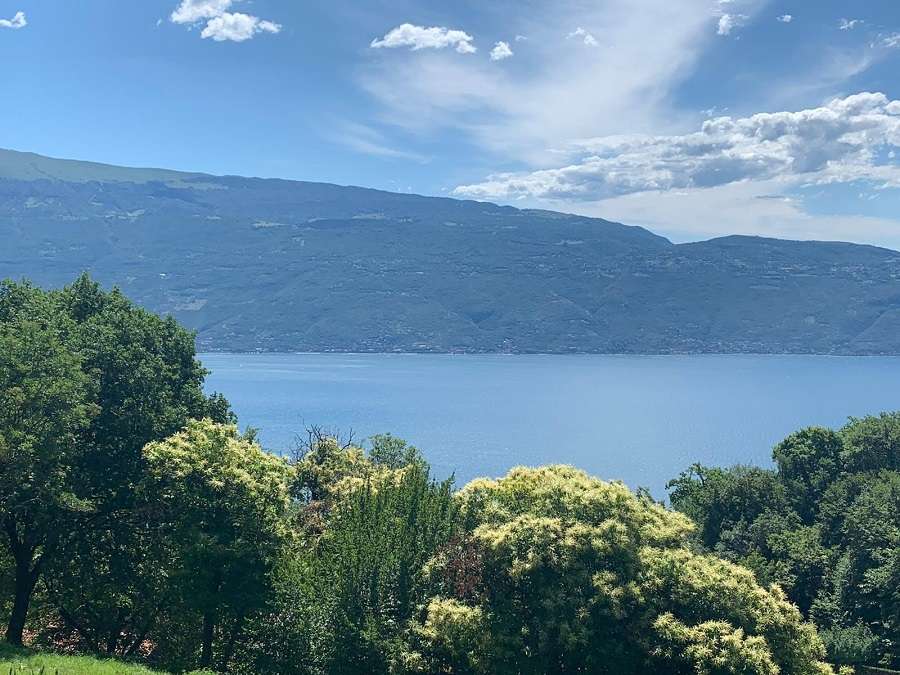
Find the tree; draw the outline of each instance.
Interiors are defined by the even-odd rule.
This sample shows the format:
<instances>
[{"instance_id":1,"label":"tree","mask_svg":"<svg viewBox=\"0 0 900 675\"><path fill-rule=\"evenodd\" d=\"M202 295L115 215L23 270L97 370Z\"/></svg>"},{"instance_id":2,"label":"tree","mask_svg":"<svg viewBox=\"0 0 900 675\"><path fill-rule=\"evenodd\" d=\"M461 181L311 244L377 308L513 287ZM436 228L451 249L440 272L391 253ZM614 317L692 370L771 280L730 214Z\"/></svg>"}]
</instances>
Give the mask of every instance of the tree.
<instances>
[{"instance_id":1,"label":"tree","mask_svg":"<svg viewBox=\"0 0 900 675\"><path fill-rule=\"evenodd\" d=\"M844 462L842 457L844 446L841 436L835 431L819 427L810 427L793 433L774 447L773 458L777 465L779 482L784 485L796 511L806 523L811 523L814 518L816 506L827 487L836 480L842 471Z\"/></svg>"},{"instance_id":2,"label":"tree","mask_svg":"<svg viewBox=\"0 0 900 675\"><path fill-rule=\"evenodd\" d=\"M232 416L222 396L206 397L201 389L205 372L195 357L194 336L170 318L161 318L135 306L117 290L105 292L85 274L68 287L58 291L44 291L26 283L4 282L0 287L0 325L11 343L5 351L8 382L4 387L9 413L0 432L18 440L24 427L34 437L26 443L43 445L39 455L47 480L66 481L65 502L41 498L41 508L53 513L52 546L43 540L22 546L23 559L34 545L31 588L46 573L48 594L69 628L96 645L98 634L104 634L104 650L119 648L115 624L128 625L128 620L111 620L123 612L123 593L96 592L87 600L81 590L104 583L118 586L119 591L138 576L144 545L135 543L134 490L143 470L140 450L148 442L161 439L183 427L189 419L212 415L224 420ZM25 334L44 341L45 364L36 353L13 360ZM136 607L154 592L147 589L132 604ZM91 623L91 617L103 617L103 630ZM18 608L9 624L22 623ZM15 526L20 543L25 521ZM68 443L65 448L52 437L56 433ZM15 399L26 395L38 397L31 401ZM12 639L21 632L13 625Z\"/></svg>"},{"instance_id":3,"label":"tree","mask_svg":"<svg viewBox=\"0 0 900 675\"><path fill-rule=\"evenodd\" d=\"M5 285L0 291L0 423L0 513L6 546L14 562L13 603L6 631L7 642L20 646L33 591L47 561L57 551L61 534L71 525L71 516L91 506L83 499L75 470L84 453L80 438L97 411L91 402L95 388L93 380L83 371L81 359L62 344L68 327L59 323L47 301L30 288L14 289ZM13 308L10 295L17 292L21 297L30 296L32 302Z\"/></svg>"},{"instance_id":4,"label":"tree","mask_svg":"<svg viewBox=\"0 0 900 675\"><path fill-rule=\"evenodd\" d=\"M862 472L883 470L900 471L900 411L861 418L850 418L849 422L840 431L844 447L842 458L848 472Z\"/></svg>"},{"instance_id":5,"label":"tree","mask_svg":"<svg viewBox=\"0 0 900 675\"><path fill-rule=\"evenodd\" d=\"M254 648L241 655L248 672L317 673L387 672L408 622L421 599L423 568L427 560L453 537L457 522L451 479L435 482L420 452L400 439L389 436L374 437L370 453L320 434L314 434L309 447L296 464L295 494L304 497L299 520L301 543L279 568L275 579L277 593L272 610L252 627Z\"/></svg>"},{"instance_id":6,"label":"tree","mask_svg":"<svg viewBox=\"0 0 900 675\"><path fill-rule=\"evenodd\" d=\"M117 289L106 292L85 274L54 296L61 312L70 317L75 326L69 341L70 350L81 355L84 371L96 373L99 384L97 395L98 414L93 418L87 441L90 445L81 468L82 478L103 501L106 512L126 506L141 471L141 450L146 443L165 438L183 428L189 419L208 417L212 408L227 416L217 396L208 400L201 389L206 372L196 358L194 334L181 326L171 317L161 317L136 306Z\"/></svg>"},{"instance_id":7,"label":"tree","mask_svg":"<svg viewBox=\"0 0 900 675\"><path fill-rule=\"evenodd\" d=\"M368 455L373 464L391 469L401 469L405 467L425 464L424 459L419 450L402 439L389 434L381 434L371 437L371 448Z\"/></svg>"},{"instance_id":8,"label":"tree","mask_svg":"<svg viewBox=\"0 0 900 675\"><path fill-rule=\"evenodd\" d=\"M467 543L439 552L430 563L431 597L414 627L404 662L406 669L419 672L496 673L626 672L811 675L832 672L820 661L825 652L815 632L777 588L760 588L750 571L717 558L691 552L689 536L694 527L687 518L631 493L623 484L602 482L568 466L552 466L535 469L517 468L499 480L474 480L458 494Z\"/></svg>"},{"instance_id":9,"label":"tree","mask_svg":"<svg viewBox=\"0 0 900 675\"><path fill-rule=\"evenodd\" d=\"M419 593L423 566L433 554L451 538L456 526L456 511L452 498L452 480L437 483L430 478L427 466L413 460L411 464L377 473L351 490L335 512L320 543L321 551L317 571L332 589L336 649L328 668L332 672L384 672L402 630L411 617Z\"/></svg>"},{"instance_id":10,"label":"tree","mask_svg":"<svg viewBox=\"0 0 900 675\"><path fill-rule=\"evenodd\" d=\"M813 427L793 433L773 449L776 471L753 470L766 481L750 480L747 468L713 469L694 467L669 484L673 506L697 521L700 526L698 540L703 547L752 569L761 583L777 583L794 603L819 626L831 660L837 663L900 666L900 599L895 591L900 585L900 459L900 413L887 413L858 419L853 418L839 431Z\"/></svg>"},{"instance_id":11,"label":"tree","mask_svg":"<svg viewBox=\"0 0 900 675\"><path fill-rule=\"evenodd\" d=\"M147 466L147 476L140 490L161 506L159 524L173 544L174 558L170 578L185 608L199 614L202 620L199 665L204 668L214 665L214 643L218 632L225 627L217 666L225 669L245 623L267 600L270 575L291 538L288 522L291 506L289 487L292 472L285 461L265 452L256 444L241 437L235 425L220 425L208 420L190 421L185 429L164 440L147 444L143 453Z\"/></svg>"},{"instance_id":12,"label":"tree","mask_svg":"<svg viewBox=\"0 0 900 675\"><path fill-rule=\"evenodd\" d=\"M706 547L711 550L722 549L719 545L722 538L739 533L763 513L786 503L783 486L779 483L774 472L756 467L737 466L730 469L722 469L695 464L667 484L671 502L675 509L687 515L698 526L697 535Z\"/></svg>"},{"instance_id":13,"label":"tree","mask_svg":"<svg viewBox=\"0 0 900 675\"><path fill-rule=\"evenodd\" d=\"M832 486L823 499L820 518L823 524L823 539L833 543L834 563L825 571L822 591L812 608L812 614L829 632L835 640L835 646L847 651L847 642L858 645L859 656L848 663L874 663L880 661L891 668L900 665L900 539L900 472L883 470L878 472L848 476Z\"/></svg>"}]
</instances>

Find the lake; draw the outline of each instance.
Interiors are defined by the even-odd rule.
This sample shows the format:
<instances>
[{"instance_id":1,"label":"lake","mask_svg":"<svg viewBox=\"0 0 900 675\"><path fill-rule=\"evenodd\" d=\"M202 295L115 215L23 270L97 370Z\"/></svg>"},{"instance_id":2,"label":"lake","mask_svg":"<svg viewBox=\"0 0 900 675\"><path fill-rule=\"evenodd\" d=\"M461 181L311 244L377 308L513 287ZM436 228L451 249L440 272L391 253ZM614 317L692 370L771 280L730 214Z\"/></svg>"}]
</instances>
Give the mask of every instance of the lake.
<instances>
[{"instance_id":1,"label":"lake","mask_svg":"<svg viewBox=\"0 0 900 675\"><path fill-rule=\"evenodd\" d=\"M480 475L499 476L516 464L570 463L604 479L621 479L632 487L645 486L662 498L666 481L694 462L721 465L740 463L770 465L772 446L790 432L805 425L841 426L846 418L900 408L900 357L859 357L720 355L689 356L233 354L201 354L202 363L211 371L206 387L227 395L242 424L260 428L262 444L273 451L285 451L310 424L353 433L357 440L384 431L403 437L421 449L439 477L455 473L460 484Z\"/></svg>"}]
</instances>

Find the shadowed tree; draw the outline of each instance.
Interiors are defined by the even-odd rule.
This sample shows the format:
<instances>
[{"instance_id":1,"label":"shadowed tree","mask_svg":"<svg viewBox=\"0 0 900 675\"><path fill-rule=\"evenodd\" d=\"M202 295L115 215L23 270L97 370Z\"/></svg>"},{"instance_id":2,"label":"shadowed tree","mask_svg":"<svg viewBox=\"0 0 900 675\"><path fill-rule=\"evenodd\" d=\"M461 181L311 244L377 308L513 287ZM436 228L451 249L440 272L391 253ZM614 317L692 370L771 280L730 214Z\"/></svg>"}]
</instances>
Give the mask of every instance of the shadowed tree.
<instances>
[{"instance_id":1,"label":"shadowed tree","mask_svg":"<svg viewBox=\"0 0 900 675\"><path fill-rule=\"evenodd\" d=\"M64 347L63 340L71 326L60 324L48 300L30 287L14 288L7 285L0 289L0 512L5 544L14 563L12 608L6 631L6 641L20 646L33 591L47 561L57 551L61 534L73 525L72 516L90 506L79 497L80 489L75 470L83 455L82 435L97 410L90 402L95 389L93 380L82 370L81 359Z\"/></svg>"},{"instance_id":2,"label":"shadowed tree","mask_svg":"<svg viewBox=\"0 0 900 675\"><path fill-rule=\"evenodd\" d=\"M143 472L141 450L146 443L166 437L183 427L189 419L213 415L223 421L231 417L227 404L220 396L206 397L201 389L205 372L195 357L194 336L170 318L161 318L134 305L117 290L105 292L85 274L67 288L46 292L27 283L4 282L0 289L0 328L5 336L2 429L8 462L36 462L34 479L60 498L34 497L28 504L38 503L49 515L43 520L28 515L21 500L14 507L19 521L7 520L6 533L20 560L34 556L26 582L16 586L22 595L43 574L52 572L53 583L47 585L49 596L71 628L81 633L87 615L113 616L101 592L88 605L74 600L87 583L114 583L114 575L126 581L137 573L129 558L134 553L133 520L125 515L134 510L134 489ZM23 539L22 530L38 528L45 520L53 522L51 542ZM15 603L8 631L13 641L21 641L22 602ZM110 628L105 650L118 642ZM16 483L15 474L8 470L1 479ZM100 563L115 559L117 573ZM33 489L29 478L18 489ZM121 604L121 594L115 594L115 605Z\"/></svg>"}]
</instances>

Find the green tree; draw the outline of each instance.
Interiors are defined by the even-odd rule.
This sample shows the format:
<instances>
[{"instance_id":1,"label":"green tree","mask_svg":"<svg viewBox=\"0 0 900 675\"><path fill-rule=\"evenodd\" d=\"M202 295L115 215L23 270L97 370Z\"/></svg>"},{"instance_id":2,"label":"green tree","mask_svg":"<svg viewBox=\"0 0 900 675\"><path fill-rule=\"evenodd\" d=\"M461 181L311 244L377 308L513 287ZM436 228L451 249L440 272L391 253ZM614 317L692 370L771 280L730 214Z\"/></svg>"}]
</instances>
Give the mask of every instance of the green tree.
<instances>
[{"instance_id":1,"label":"green tree","mask_svg":"<svg viewBox=\"0 0 900 675\"><path fill-rule=\"evenodd\" d=\"M758 517L767 511L787 506L783 487L774 472L756 467L739 466L729 469L722 469L695 464L667 484L672 505L679 511L686 514L698 527L697 534L707 549L726 551L733 547L719 545L723 538L730 538L735 547L742 533Z\"/></svg>"},{"instance_id":2,"label":"green tree","mask_svg":"<svg viewBox=\"0 0 900 675\"><path fill-rule=\"evenodd\" d=\"M214 665L214 644L218 634L221 638L221 652L215 665L223 669L227 666L245 623L268 599L270 575L290 541L289 517L291 508L289 489L292 471L285 461L265 452L256 444L240 436L235 425L219 425L209 419L189 422L186 429L164 440L148 443L143 452L147 465L147 477L141 488L161 507L159 523L172 543L174 557L170 580L184 606L201 617L199 665L204 668Z\"/></svg>"},{"instance_id":3,"label":"green tree","mask_svg":"<svg viewBox=\"0 0 900 675\"><path fill-rule=\"evenodd\" d=\"M773 449L773 458L778 468L778 478L780 483L784 485L794 508L806 523L811 523L814 518L818 502L828 486L836 480L843 469L843 457L844 445L840 434L832 430L819 427L810 427L791 434Z\"/></svg>"},{"instance_id":4,"label":"green tree","mask_svg":"<svg viewBox=\"0 0 900 675\"><path fill-rule=\"evenodd\" d=\"M861 418L852 418L840 431L844 447L842 458L848 472L862 472L883 470L900 471L900 411Z\"/></svg>"},{"instance_id":5,"label":"green tree","mask_svg":"<svg viewBox=\"0 0 900 675\"><path fill-rule=\"evenodd\" d=\"M149 441L161 439L183 427L189 419L212 415L222 420L232 417L222 396L205 397L201 388L205 372L195 357L193 335L170 318L161 318L133 305L117 290L105 292L85 274L70 286L58 291L44 291L26 283L4 282L0 288L0 326L14 343L17 336L44 331L53 344L47 347L47 364L19 360L34 371L24 372L10 360L6 365L10 377L20 377L19 387L12 381L5 389L11 397L29 387L32 395L51 396L57 389L66 392L55 399L59 406L68 405L78 422L69 424L71 415L52 413L52 399L22 405L28 409L16 412L13 398L7 399L11 417L1 421L1 433L16 437L25 413L32 415L26 426L33 435L46 434L47 438L27 441L44 445L42 457L48 478L67 475L66 510L56 514L51 547L42 542L34 549L31 575L35 582L43 574L49 598L70 630L80 633L92 645L99 645L98 635L103 634L104 649L119 650L116 624L141 626L138 604L154 596L154 589L142 590L143 598L136 599L121 591L138 577L144 558L145 542L136 537L134 490L143 470L141 448ZM71 427L64 434L73 450L63 451L51 441L53 422ZM12 344L3 354L13 359L20 345ZM103 617L107 625L100 629L90 617ZM97 591L86 597L83 591L92 584ZM21 543L24 523L18 523L17 536ZM43 500L42 508L50 509L56 502ZM17 609L14 624L22 623ZM32 321L37 327L22 328ZM10 632L16 640L18 629Z\"/></svg>"},{"instance_id":6,"label":"green tree","mask_svg":"<svg viewBox=\"0 0 900 675\"><path fill-rule=\"evenodd\" d=\"M276 580L278 591L274 609L254 625L252 643L258 646L242 655L247 672L312 673L386 672L398 650L402 634L421 597L424 564L455 533L457 512L452 494L452 480L435 481L420 453L400 439L389 436L376 437L368 454L358 447L340 444L332 438L317 436L297 464L295 493L306 497L300 514L301 546L280 566ZM301 661L295 657L299 652L307 655Z\"/></svg>"},{"instance_id":7,"label":"green tree","mask_svg":"<svg viewBox=\"0 0 900 675\"><path fill-rule=\"evenodd\" d=\"M7 285L0 288L0 509L5 545L14 564L12 605L6 631L6 640L20 646L34 588L48 560L58 549L61 534L73 525L71 516L86 508L75 469L83 457L82 434L97 411L92 404L94 382L82 369L81 359L63 346L69 326L58 321L48 301L30 287L16 288Z\"/></svg>"},{"instance_id":8,"label":"green tree","mask_svg":"<svg viewBox=\"0 0 900 675\"><path fill-rule=\"evenodd\" d=\"M475 480L457 494L468 541L441 552L428 564L433 592L412 632L411 646L403 658L406 669L423 672L485 673L642 672L669 673L813 674L831 672L820 660L825 652L814 630L776 588L762 589L749 571L712 556L693 553L689 547L692 524L687 518L631 493L623 484L599 481L571 467L554 466L535 469L517 468L500 480Z\"/></svg>"},{"instance_id":9,"label":"green tree","mask_svg":"<svg viewBox=\"0 0 900 675\"><path fill-rule=\"evenodd\" d=\"M826 572L823 590L812 608L814 618L828 628L837 648L848 650L847 644L857 645L859 653L874 657L869 663L880 661L891 668L900 665L900 540L900 472L883 470L878 472L848 476L834 485L823 498L821 521L828 524L827 540L834 542L835 562Z\"/></svg>"},{"instance_id":10,"label":"green tree","mask_svg":"<svg viewBox=\"0 0 900 675\"><path fill-rule=\"evenodd\" d=\"M393 469L399 469L418 464L424 464L424 459L419 450L402 439L389 434L381 434L371 437L371 448L368 455L373 464Z\"/></svg>"},{"instance_id":11,"label":"green tree","mask_svg":"<svg viewBox=\"0 0 900 675\"><path fill-rule=\"evenodd\" d=\"M897 455L900 450L900 413L887 413L851 420L838 431L814 427L791 434L773 449L776 471L754 470L770 484L749 480L747 468L715 469L693 467L669 484L673 506L697 521L700 526L698 541L705 548L752 569L761 583L778 583L794 603L819 626L831 660L841 663L900 666L900 560L900 474Z\"/></svg>"},{"instance_id":12,"label":"green tree","mask_svg":"<svg viewBox=\"0 0 900 675\"><path fill-rule=\"evenodd\" d=\"M451 491L452 481L434 482L423 464L415 462L406 466L375 475L351 491L333 516L320 544L319 574L326 579L334 595L336 648L329 668L331 672L382 672L387 670L388 662L402 629L410 619L420 586L422 570L425 563L453 535L456 523L456 512Z\"/></svg>"}]
</instances>

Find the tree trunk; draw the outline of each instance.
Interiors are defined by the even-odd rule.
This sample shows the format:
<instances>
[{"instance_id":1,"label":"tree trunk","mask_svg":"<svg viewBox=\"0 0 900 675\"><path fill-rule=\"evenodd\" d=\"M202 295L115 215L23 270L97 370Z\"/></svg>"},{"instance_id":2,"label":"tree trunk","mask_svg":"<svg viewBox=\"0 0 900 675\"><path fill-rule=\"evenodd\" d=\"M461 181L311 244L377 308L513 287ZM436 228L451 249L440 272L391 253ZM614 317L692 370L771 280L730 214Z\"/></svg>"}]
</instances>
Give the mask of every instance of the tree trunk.
<instances>
[{"instance_id":1,"label":"tree trunk","mask_svg":"<svg viewBox=\"0 0 900 675\"><path fill-rule=\"evenodd\" d=\"M41 558L34 560L35 546L28 543L24 535L20 538L18 525L11 515L7 515L3 522L3 527L8 539L9 550L15 562L14 595L14 602L6 632L5 638L8 643L19 646L23 645L23 634L32 594L40 574Z\"/></svg>"},{"instance_id":2,"label":"tree trunk","mask_svg":"<svg viewBox=\"0 0 900 675\"><path fill-rule=\"evenodd\" d=\"M39 575L39 563L35 564L33 568L29 568L29 560L17 560L16 565L14 587L14 602L5 637L8 643L19 646L23 645L23 634L32 594Z\"/></svg>"},{"instance_id":3,"label":"tree trunk","mask_svg":"<svg viewBox=\"0 0 900 675\"><path fill-rule=\"evenodd\" d=\"M209 668L212 663L212 651L215 623L212 611L206 611L203 616L202 643L200 665L201 669Z\"/></svg>"}]
</instances>

